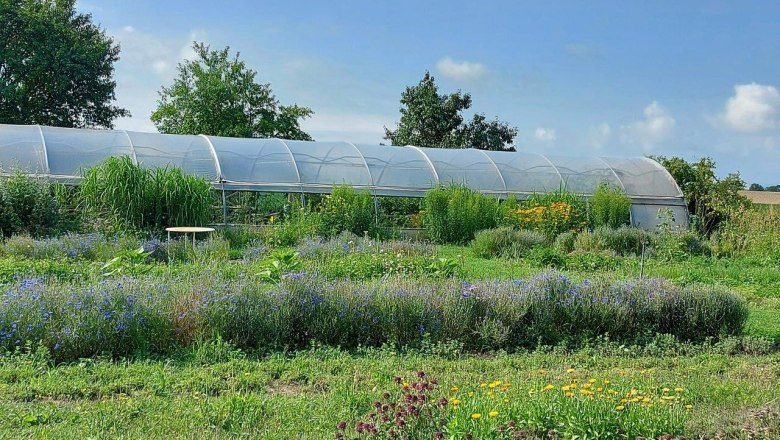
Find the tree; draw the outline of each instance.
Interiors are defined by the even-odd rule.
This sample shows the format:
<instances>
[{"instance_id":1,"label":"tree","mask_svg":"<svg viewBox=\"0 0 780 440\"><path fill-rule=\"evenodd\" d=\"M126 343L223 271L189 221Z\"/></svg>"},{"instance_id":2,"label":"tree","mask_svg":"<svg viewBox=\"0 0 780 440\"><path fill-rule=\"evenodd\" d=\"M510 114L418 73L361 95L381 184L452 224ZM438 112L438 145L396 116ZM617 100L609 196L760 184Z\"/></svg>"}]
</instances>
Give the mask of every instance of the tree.
<instances>
[{"instance_id":1,"label":"tree","mask_svg":"<svg viewBox=\"0 0 780 440\"><path fill-rule=\"evenodd\" d=\"M238 53L231 59L228 47L214 52L209 46L202 43L192 43L197 57L194 61L186 60L178 65L179 76L170 87L162 87L157 108L150 117L160 132L176 134L201 134L234 137L274 137L297 140L312 140L311 136L300 129L299 121L312 115L312 109L295 105L282 107L273 94L269 84L259 84L255 82L256 72L247 68Z\"/></svg>"},{"instance_id":2,"label":"tree","mask_svg":"<svg viewBox=\"0 0 780 440\"><path fill-rule=\"evenodd\" d=\"M751 191L765 191L765 188L761 185L757 183L752 183L748 189Z\"/></svg>"},{"instance_id":3,"label":"tree","mask_svg":"<svg viewBox=\"0 0 780 440\"><path fill-rule=\"evenodd\" d=\"M710 158L705 157L696 162L690 163L679 157L666 158L665 156L651 157L664 166L669 172L680 187L687 201L689 211L693 218L694 224L702 234L709 235L713 233L721 223L727 220L737 212L745 209L750 205L750 201L738 193L745 188L745 183L738 173L731 173L721 180L715 176L715 162Z\"/></svg>"},{"instance_id":4,"label":"tree","mask_svg":"<svg viewBox=\"0 0 780 440\"><path fill-rule=\"evenodd\" d=\"M67 127L100 127L111 128L116 117L129 116L128 111L111 104L115 98L114 64L119 58L120 49L104 31L92 23L90 15L76 14L74 6L76 0L0 0L0 123L23 124L38 124Z\"/></svg>"},{"instance_id":5,"label":"tree","mask_svg":"<svg viewBox=\"0 0 780 440\"><path fill-rule=\"evenodd\" d=\"M393 145L411 145L427 147L460 148L472 147L485 150L516 151L512 143L517 133L517 128L498 120L488 121L483 114L475 114L470 122L465 122L462 112L470 108L472 103L470 94L458 92L440 95L433 76L428 71L418 85L406 88L401 97L401 119L394 131L385 127L385 139L390 140Z\"/></svg>"}]
</instances>

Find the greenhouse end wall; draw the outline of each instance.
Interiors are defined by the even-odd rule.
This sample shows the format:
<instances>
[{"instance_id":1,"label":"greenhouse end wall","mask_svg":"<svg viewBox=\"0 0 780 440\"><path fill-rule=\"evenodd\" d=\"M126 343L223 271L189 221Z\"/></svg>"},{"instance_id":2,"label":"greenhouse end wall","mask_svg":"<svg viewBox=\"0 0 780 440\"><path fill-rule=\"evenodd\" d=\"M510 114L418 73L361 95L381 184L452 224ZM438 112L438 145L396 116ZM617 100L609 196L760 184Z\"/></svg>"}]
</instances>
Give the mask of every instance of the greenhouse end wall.
<instances>
[{"instance_id":1,"label":"greenhouse end wall","mask_svg":"<svg viewBox=\"0 0 780 440\"><path fill-rule=\"evenodd\" d=\"M16 170L44 176L61 182L77 184L86 169L112 156L123 155L131 157L135 163L151 167L175 166L206 179L220 190L302 193L329 193L334 185L346 184L379 196L400 196L421 197L429 190L439 185L462 184L480 192L502 198L515 195L521 198L562 188L589 197L602 182L622 188L632 200L632 223L638 227L653 228L663 221L688 226L688 215L684 197L671 175L658 163L648 158L576 157L545 155L535 153L370 145L335 142L296 141L277 139L233 138L199 135L173 135L116 130L96 130L16 125L0 125L0 172L6 174Z\"/></svg>"}]
</instances>

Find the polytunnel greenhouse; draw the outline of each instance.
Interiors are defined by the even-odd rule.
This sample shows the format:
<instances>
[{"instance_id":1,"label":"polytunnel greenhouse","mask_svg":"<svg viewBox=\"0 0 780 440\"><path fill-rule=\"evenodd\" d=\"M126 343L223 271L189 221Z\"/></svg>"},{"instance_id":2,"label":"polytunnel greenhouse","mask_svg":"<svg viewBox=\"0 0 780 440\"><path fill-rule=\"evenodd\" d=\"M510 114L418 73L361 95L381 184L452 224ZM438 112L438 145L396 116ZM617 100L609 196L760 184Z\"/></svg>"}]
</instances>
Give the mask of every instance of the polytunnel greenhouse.
<instances>
[{"instance_id":1,"label":"polytunnel greenhouse","mask_svg":"<svg viewBox=\"0 0 780 440\"><path fill-rule=\"evenodd\" d=\"M631 217L634 225L646 228L657 226L659 209L670 209L677 224L688 225L688 215L684 197L671 175L658 163L648 158L569 157L519 152L501 152L472 149L450 149L353 144L348 142L313 142L276 139L232 138L198 135L174 135L116 130L70 129L40 126L0 125L0 172L8 174L15 170L47 177L63 183L78 184L84 170L111 156L127 155L137 163L150 167L176 166L187 172L208 179L217 190L295 193L328 193L335 185L346 184L379 196L421 197L430 189L438 185L460 183L480 192L502 198L514 195L521 199L535 193L557 190L564 186L569 191L588 197L603 182L622 188L632 200Z\"/></svg>"}]
</instances>

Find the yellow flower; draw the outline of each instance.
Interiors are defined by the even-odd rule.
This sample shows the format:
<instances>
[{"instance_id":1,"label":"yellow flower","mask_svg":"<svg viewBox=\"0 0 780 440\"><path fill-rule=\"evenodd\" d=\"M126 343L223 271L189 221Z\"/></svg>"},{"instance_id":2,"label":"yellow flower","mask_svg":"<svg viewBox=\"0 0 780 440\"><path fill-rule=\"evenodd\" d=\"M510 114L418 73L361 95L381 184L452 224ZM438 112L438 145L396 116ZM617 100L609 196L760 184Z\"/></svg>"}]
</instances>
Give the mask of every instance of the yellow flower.
<instances>
[{"instance_id":1,"label":"yellow flower","mask_svg":"<svg viewBox=\"0 0 780 440\"><path fill-rule=\"evenodd\" d=\"M481 414L479 413L473 413L471 416L471 417L473 420L477 420L481 418Z\"/></svg>"},{"instance_id":2,"label":"yellow flower","mask_svg":"<svg viewBox=\"0 0 780 440\"><path fill-rule=\"evenodd\" d=\"M451 392L455 393L459 391L459 388L455 386L454 386L452 387L451 388Z\"/></svg>"},{"instance_id":3,"label":"yellow flower","mask_svg":"<svg viewBox=\"0 0 780 440\"><path fill-rule=\"evenodd\" d=\"M510 400L507 398L505 398L503 399L504 403L509 403Z\"/></svg>"},{"instance_id":4,"label":"yellow flower","mask_svg":"<svg viewBox=\"0 0 780 440\"><path fill-rule=\"evenodd\" d=\"M685 405L686 410L690 410L694 407L692 405L688 404L689 405Z\"/></svg>"},{"instance_id":5,"label":"yellow flower","mask_svg":"<svg viewBox=\"0 0 780 440\"><path fill-rule=\"evenodd\" d=\"M591 378L590 380L589 378L589 383L591 383L592 384L597 382L597 380L593 378Z\"/></svg>"},{"instance_id":6,"label":"yellow flower","mask_svg":"<svg viewBox=\"0 0 780 440\"><path fill-rule=\"evenodd\" d=\"M494 410L489 413L490 418L491 417L495 417L499 415L498 411Z\"/></svg>"},{"instance_id":7,"label":"yellow flower","mask_svg":"<svg viewBox=\"0 0 780 440\"><path fill-rule=\"evenodd\" d=\"M568 385L566 385L561 388L563 392L567 392L572 388Z\"/></svg>"},{"instance_id":8,"label":"yellow flower","mask_svg":"<svg viewBox=\"0 0 780 440\"><path fill-rule=\"evenodd\" d=\"M468 393L468 397L473 397L474 393L470 391Z\"/></svg>"},{"instance_id":9,"label":"yellow flower","mask_svg":"<svg viewBox=\"0 0 780 440\"><path fill-rule=\"evenodd\" d=\"M618 411L623 411L625 408L625 406L623 405L619 405L614 408Z\"/></svg>"},{"instance_id":10,"label":"yellow flower","mask_svg":"<svg viewBox=\"0 0 780 440\"><path fill-rule=\"evenodd\" d=\"M547 384L544 388L546 390L551 390L555 389L555 386L551 384Z\"/></svg>"},{"instance_id":11,"label":"yellow flower","mask_svg":"<svg viewBox=\"0 0 780 440\"><path fill-rule=\"evenodd\" d=\"M608 379L604 379L603 383L605 384L609 384L610 382L610 380Z\"/></svg>"},{"instance_id":12,"label":"yellow flower","mask_svg":"<svg viewBox=\"0 0 780 440\"><path fill-rule=\"evenodd\" d=\"M458 406L461 402L461 400L456 398L451 400L452 405Z\"/></svg>"},{"instance_id":13,"label":"yellow flower","mask_svg":"<svg viewBox=\"0 0 780 440\"><path fill-rule=\"evenodd\" d=\"M575 371L575 369L573 368L569 368L565 371L568 373L574 373Z\"/></svg>"},{"instance_id":14,"label":"yellow flower","mask_svg":"<svg viewBox=\"0 0 780 440\"><path fill-rule=\"evenodd\" d=\"M480 388L484 388L487 387L487 384L483 382L484 383L480 383Z\"/></svg>"},{"instance_id":15,"label":"yellow flower","mask_svg":"<svg viewBox=\"0 0 780 440\"><path fill-rule=\"evenodd\" d=\"M574 397L575 394L572 392L566 392L565 395L567 397Z\"/></svg>"},{"instance_id":16,"label":"yellow flower","mask_svg":"<svg viewBox=\"0 0 780 440\"><path fill-rule=\"evenodd\" d=\"M680 387L676 387L678 388L675 388L675 392L679 393L684 391L684 389Z\"/></svg>"}]
</instances>

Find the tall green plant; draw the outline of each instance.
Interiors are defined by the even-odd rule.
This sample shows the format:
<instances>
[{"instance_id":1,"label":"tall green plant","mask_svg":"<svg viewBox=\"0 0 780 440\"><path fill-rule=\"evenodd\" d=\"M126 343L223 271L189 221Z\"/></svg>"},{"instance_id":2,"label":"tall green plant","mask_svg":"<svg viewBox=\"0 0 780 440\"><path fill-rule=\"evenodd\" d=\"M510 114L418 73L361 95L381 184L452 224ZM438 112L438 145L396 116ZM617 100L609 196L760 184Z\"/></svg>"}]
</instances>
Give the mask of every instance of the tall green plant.
<instances>
[{"instance_id":1,"label":"tall green plant","mask_svg":"<svg viewBox=\"0 0 780 440\"><path fill-rule=\"evenodd\" d=\"M611 228L616 228L626 225L630 223L630 214L631 200L622 189L605 183L602 183L594 192L591 198L589 207L590 211L590 219L593 227L598 227L605 226Z\"/></svg>"},{"instance_id":2,"label":"tall green plant","mask_svg":"<svg viewBox=\"0 0 780 440\"><path fill-rule=\"evenodd\" d=\"M358 192L352 187L346 185L334 186L331 194L325 198L320 208L321 224L321 232L326 236L335 236L342 232L347 231L357 235L362 235L367 232L373 236L377 230L373 200L371 194L364 192Z\"/></svg>"},{"instance_id":3,"label":"tall green plant","mask_svg":"<svg viewBox=\"0 0 780 440\"><path fill-rule=\"evenodd\" d=\"M441 186L430 190L426 195L423 202L423 225L429 238L440 243L466 243L472 240L476 232L481 230L495 227L500 210L498 200L479 193L462 185L453 185L448 187Z\"/></svg>"},{"instance_id":4,"label":"tall green plant","mask_svg":"<svg viewBox=\"0 0 780 440\"><path fill-rule=\"evenodd\" d=\"M18 171L11 176L0 179L0 229L5 236L22 233L38 236L44 236L57 232L60 222L60 205L54 194L52 186L47 180L28 176Z\"/></svg>"},{"instance_id":5,"label":"tall green plant","mask_svg":"<svg viewBox=\"0 0 780 440\"><path fill-rule=\"evenodd\" d=\"M167 226L178 225L200 225L208 223L212 201L210 192L211 186L205 179L183 173L181 169L171 167L148 169L135 164L128 156L109 158L102 163L88 170L80 188L81 195L87 208L91 211L108 215L123 225L140 229L161 229Z\"/></svg>"}]
</instances>

